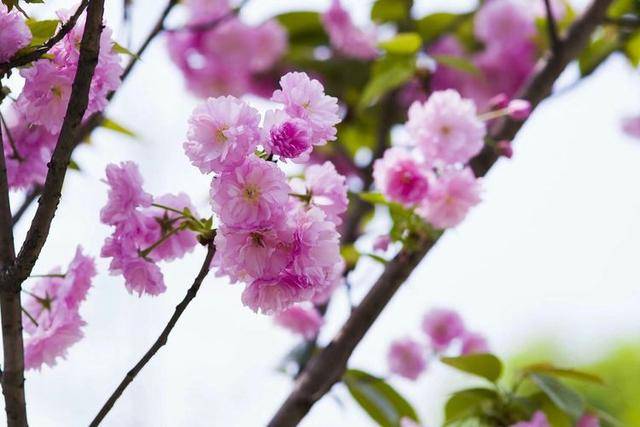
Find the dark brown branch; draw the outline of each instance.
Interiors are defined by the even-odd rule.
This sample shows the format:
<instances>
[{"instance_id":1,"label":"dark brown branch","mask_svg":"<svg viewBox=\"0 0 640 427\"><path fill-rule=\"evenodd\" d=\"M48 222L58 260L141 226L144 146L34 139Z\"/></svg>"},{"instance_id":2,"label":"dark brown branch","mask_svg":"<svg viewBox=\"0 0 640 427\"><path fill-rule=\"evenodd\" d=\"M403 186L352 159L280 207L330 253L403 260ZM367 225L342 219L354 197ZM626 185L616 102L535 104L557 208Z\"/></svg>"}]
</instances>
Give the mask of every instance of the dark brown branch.
<instances>
[{"instance_id":1,"label":"dark brown branch","mask_svg":"<svg viewBox=\"0 0 640 427\"><path fill-rule=\"evenodd\" d=\"M5 398L5 407L8 426L22 426L27 424L26 407L24 389L24 355L23 350L20 293L11 289L0 289L0 313L2 328L4 363L4 371L2 375L2 387ZM4 141L2 135L2 128L0 125L0 268L4 269L13 264L15 257L15 253L7 174L4 152Z\"/></svg>"},{"instance_id":2,"label":"dark brown branch","mask_svg":"<svg viewBox=\"0 0 640 427\"><path fill-rule=\"evenodd\" d=\"M127 374L90 424L92 427L100 424L122 394L139 373L161 348L165 345L171 332L176 325L185 310L190 303L196 296L201 285L210 270L210 264L215 252L215 245L210 241L207 246L207 254L198 274L182 301L176 307L174 313L155 342L138 362Z\"/></svg>"},{"instance_id":3,"label":"dark brown branch","mask_svg":"<svg viewBox=\"0 0 640 427\"><path fill-rule=\"evenodd\" d=\"M75 26L77 21L89 4L89 0L83 0L73 15L60 28L57 33L46 42L32 51L28 53L14 57L8 62L0 64L0 75L2 75L13 68L28 64L39 59L48 52L70 32Z\"/></svg>"},{"instance_id":4,"label":"dark brown branch","mask_svg":"<svg viewBox=\"0 0 640 427\"><path fill-rule=\"evenodd\" d=\"M41 197L33 220L21 249L17 257L15 265L3 278L2 285L9 286L19 289L21 283L30 273L37 259L46 240L61 197L61 191L70 159L80 127L82 119L87 109L90 86L99 57L100 41L103 25L104 0L93 0L88 4L84 33L81 41L77 72L73 81L71 94L58 140L48 167L48 171Z\"/></svg>"},{"instance_id":5,"label":"dark brown branch","mask_svg":"<svg viewBox=\"0 0 640 427\"><path fill-rule=\"evenodd\" d=\"M552 49L554 52L558 50L559 44L559 36L558 29L551 3L551 0L544 0L545 7L546 11L547 21L547 27L550 41Z\"/></svg>"},{"instance_id":6,"label":"dark brown branch","mask_svg":"<svg viewBox=\"0 0 640 427\"><path fill-rule=\"evenodd\" d=\"M345 324L328 346L312 359L305 370L295 383L293 390L268 425L272 427L288 427L297 425L304 417L313 405L329 391L333 385L341 379L351 354L387 304L412 271L435 244L437 240L424 240L414 252L401 251L386 267L383 273L357 308L353 311ZM551 91L554 83L564 69L586 46L590 36L597 26L603 21L606 11L612 0L595 0L583 16L572 26L557 50L543 63L522 93L521 97L530 101L536 107ZM505 119L491 133L497 139L512 139L523 124ZM485 150L482 160L473 166L479 176L484 175L497 160L497 156L493 150Z\"/></svg>"}]
</instances>

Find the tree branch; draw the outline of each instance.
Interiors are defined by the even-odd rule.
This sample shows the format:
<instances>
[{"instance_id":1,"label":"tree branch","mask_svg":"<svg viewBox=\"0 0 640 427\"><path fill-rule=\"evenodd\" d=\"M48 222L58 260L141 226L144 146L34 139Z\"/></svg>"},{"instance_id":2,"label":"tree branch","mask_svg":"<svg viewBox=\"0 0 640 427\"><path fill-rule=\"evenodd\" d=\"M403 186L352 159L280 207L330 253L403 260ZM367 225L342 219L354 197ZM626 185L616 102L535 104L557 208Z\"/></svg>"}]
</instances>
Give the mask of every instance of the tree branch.
<instances>
[{"instance_id":1,"label":"tree branch","mask_svg":"<svg viewBox=\"0 0 640 427\"><path fill-rule=\"evenodd\" d=\"M36 186L28 192L25 196L25 198L20 206L17 210L12 217L12 228L17 224L33 202L40 196L42 190L42 186Z\"/></svg>"},{"instance_id":2,"label":"tree branch","mask_svg":"<svg viewBox=\"0 0 640 427\"><path fill-rule=\"evenodd\" d=\"M91 427L98 426L102 421L128 386L135 378L138 374L162 347L167 343L168 337L189 304L195 298L202 283L210 270L210 264L215 252L215 247L212 241L207 244L207 254L198 274L182 301L176 307L174 313L159 336L154 343L139 361L127 374L90 424Z\"/></svg>"},{"instance_id":3,"label":"tree branch","mask_svg":"<svg viewBox=\"0 0 640 427\"><path fill-rule=\"evenodd\" d=\"M311 360L306 369L297 380L291 393L268 424L271 427L286 427L298 425L313 405L329 391L333 385L341 379L351 354L387 304L401 285L438 240L423 240L414 252L402 251L387 265L384 272L335 337L322 351ZM563 70L585 47L591 34L602 21L612 0L594 0L583 16L572 26L556 52L552 53L534 75L520 97L529 100L534 107L550 94L553 84ZM504 120L492 131L492 135L498 139L512 139L523 124L509 120ZM484 175L497 160L497 154L492 150L484 150L481 156L483 160L473 165L478 176Z\"/></svg>"},{"instance_id":4,"label":"tree branch","mask_svg":"<svg viewBox=\"0 0 640 427\"><path fill-rule=\"evenodd\" d=\"M544 0L545 7L547 19L547 27L550 41L552 49L555 53L559 47L559 38L557 25L551 4L551 0Z\"/></svg>"},{"instance_id":5,"label":"tree branch","mask_svg":"<svg viewBox=\"0 0 640 427\"><path fill-rule=\"evenodd\" d=\"M48 52L51 48L65 37L74 27L77 21L89 4L89 0L83 0L75 12L66 23L63 24L56 34L45 43L34 50L26 54L14 57L8 62L0 64L0 75L2 75L13 68L28 64L39 59Z\"/></svg>"}]
</instances>

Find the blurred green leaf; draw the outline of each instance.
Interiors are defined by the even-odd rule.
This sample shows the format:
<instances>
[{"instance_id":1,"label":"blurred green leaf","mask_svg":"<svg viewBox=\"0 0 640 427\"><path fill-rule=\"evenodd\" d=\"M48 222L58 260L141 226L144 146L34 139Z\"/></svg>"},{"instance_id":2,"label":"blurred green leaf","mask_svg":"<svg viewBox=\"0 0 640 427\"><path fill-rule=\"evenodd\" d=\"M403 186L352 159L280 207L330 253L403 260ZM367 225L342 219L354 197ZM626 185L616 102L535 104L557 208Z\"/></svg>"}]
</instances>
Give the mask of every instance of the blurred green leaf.
<instances>
[{"instance_id":1,"label":"blurred green leaf","mask_svg":"<svg viewBox=\"0 0 640 427\"><path fill-rule=\"evenodd\" d=\"M71 159L70 159L68 167L68 169L77 171L81 171L81 169L79 165L75 160Z\"/></svg>"},{"instance_id":2,"label":"blurred green leaf","mask_svg":"<svg viewBox=\"0 0 640 427\"><path fill-rule=\"evenodd\" d=\"M351 268L355 266L360 258L360 254L357 250L354 245L350 244L351 245L345 245L341 247L341 255L345 261L347 268L351 267Z\"/></svg>"},{"instance_id":3,"label":"blurred green leaf","mask_svg":"<svg viewBox=\"0 0 640 427\"><path fill-rule=\"evenodd\" d=\"M498 395L494 390L483 388L474 388L456 392L449 398L445 406L445 420L447 424L461 419L474 417L482 414L484 408L494 403L499 399Z\"/></svg>"},{"instance_id":4,"label":"blurred green leaf","mask_svg":"<svg viewBox=\"0 0 640 427\"><path fill-rule=\"evenodd\" d=\"M502 363L497 357L491 354L483 353L476 354L472 354L455 357L442 357L441 361L446 364L464 372L485 378L492 382L497 381L501 375L502 371Z\"/></svg>"},{"instance_id":5,"label":"blurred green leaf","mask_svg":"<svg viewBox=\"0 0 640 427\"><path fill-rule=\"evenodd\" d=\"M419 421L416 411L413 408L395 389L382 379L359 370L349 369L343 377L343 381L347 387L351 395L370 417L383 427L397 427L401 419L406 417L415 421Z\"/></svg>"},{"instance_id":6,"label":"blurred green leaf","mask_svg":"<svg viewBox=\"0 0 640 427\"><path fill-rule=\"evenodd\" d=\"M597 66L601 64L603 60L620 47L620 42L616 31L612 29L605 29L593 37L590 43L583 51L578 58L580 71L582 76L589 75Z\"/></svg>"},{"instance_id":7,"label":"blurred green leaf","mask_svg":"<svg viewBox=\"0 0 640 427\"><path fill-rule=\"evenodd\" d=\"M417 29L425 44L432 42L446 33L454 29L457 25L470 18L471 14L438 13L433 13L435 14L428 15L416 21Z\"/></svg>"},{"instance_id":8,"label":"blurred green leaf","mask_svg":"<svg viewBox=\"0 0 640 427\"><path fill-rule=\"evenodd\" d=\"M310 45L315 46L329 43L328 39L320 18L319 13L315 12L299 11L301 12L289 12L276 16L277 21L287 30L290 45L295 48L298 45Z\"/></svg>"},{"instance_id":9,"label":"blurred green leaf","mask_svg":"<svg viewBox=\"0 0 640 427\"><path fill-rule=\"evenodd\" d=\"M357 195L363 200L369 203L374 204L381 204L388 205L389 203L386 199L381 193L369 192L362 192Z\"/></svg>"},{"instance_id":10,"label":"blurred green leaf","mask_svg":"<svg viewBox=\"0 0 640 427\"><path fill-rule=\"evenodd\" d=\"M388 264L388 260L378 255L371 253L363 253L362 255L370 258L384 265Z\"/></svg>"},{"instance_id":11,"label":"blurred green leaf","mask_svg":"<svg viewBox=\"0 0 640 427\"><path fill-rule=\"evenodd\" d=\"M422 39L418 33L400 33L391 39L384 42L380 43L380 47L390 54L401 55L409 55L414 54L419 51L422 45Z\"/></svg>"},{"instance_id":12,"label":"blurred green leaf","mask_svg":"<svg viewBox=\"0 0 640 427\"><path fill-rule=\"evenodd\" d=\"M527 373L539 373L551 376L589 382L602 385L604 384L604 380L600 377L596 375L576 369L566 368L560 368L547 363L541 363L527 366L523 368L523 371Z\"/></svg>"},{"instance_id":13,"label":"blurred green leaf","mask_svg":"<svg viewBox=\"0 0 640 427\"><path fill-rule=\"evenodd\" d=\"M55 33L58 26L59 22L58 20L45 20L39 21L31 19L27 19L26 23L30 30L32 35L32 40L30 46L37 46L41 45L51 38Z\"/></svg>"},{"instance_id":14,"label":"blurred green leaf","mask_svg":"<svg viewBox=\"0 0 640 427\"><path fill-rule=\"evenodd\" d=\"M124 54L139 59L138 55L137 55L133 52L130 51L130 50L116 42L114 42L113 47L113 51L120 54Z\"/></svg>"},{"instance_id":15,"label":"blurred green leaf","mask_svg":"<svg viewBox=\"0 0 640 427\"><path fill-rule=\"evenodd\" d=\"M465 58L459 56L451 55L432 55L432 58L438 63L454 69L475 75L479 75L480 71L473 63Z\"/></svg>"},{"instance_id":16,"label":"blurred green leaf","mask_svg":"<svg viewBox=\"0 0 640 427\"><path fill-rule=\"evenodd\" d=\"M408 18L413 2L412 0L377 0L373 5L371 12L371 19L376 22L395 22L402 21Z\"/></svg>"},{"instance_id":17,"label":"blurred green leaf","mask_svg":"<svg viewBox=\"0 0 640 427\"><path fill-rule=\"evenodd\" d=\"M533 383L537 385L540 390L545 393L554 404L573 419L576 420L583 414L585 407L582 397L576 392L551 376L537 373L533 373L528 376Z\"/></svg>"},{"instance_id":18,"label":"blurred green leaf","mask_svg":"<svg viewBox=\"0 0 640 427\"><path fill-rule=\"evenodd\" d=\"M624 48L624 52L626 56L634 67L640 66L640 31L636 31L626 42Z\"/></svg>"},{"instance_id":19,"label":"blurred green leaf","mask_svg":"<svg viewBox=\"0 0 640 427\"><path fill-rule=\"evenodd\" d=\"M640 13L640 0L615 0L611 5L608 10L607 16L614 18L617 18L629 13Z\"/></svg>"},{"instance_id":20,"label":"blurred green leaf","mask_svg":"<svg viewBox=\"0 0 640 427\"><path fill-rule=\"evenodd\" d=\"M359 104L359 109L364 109L377 103L385 94L409 81L415 75L416 63L414 56L396 55L387 55L374 62L372 76L363 91Z\"/></svg>"},{"instance_id":21,"label":"blurred green leaf","mask_svg":"<svg viewBox=\"0 0 640 427\"><path fill-rule=\"evenodd\" d=\"M123 134L133 138L137 138L137 135L132 131L120 124L109 118L104 118L101 124L101 127L111 130L115 132Z\"/></svg>"}]
</instances>

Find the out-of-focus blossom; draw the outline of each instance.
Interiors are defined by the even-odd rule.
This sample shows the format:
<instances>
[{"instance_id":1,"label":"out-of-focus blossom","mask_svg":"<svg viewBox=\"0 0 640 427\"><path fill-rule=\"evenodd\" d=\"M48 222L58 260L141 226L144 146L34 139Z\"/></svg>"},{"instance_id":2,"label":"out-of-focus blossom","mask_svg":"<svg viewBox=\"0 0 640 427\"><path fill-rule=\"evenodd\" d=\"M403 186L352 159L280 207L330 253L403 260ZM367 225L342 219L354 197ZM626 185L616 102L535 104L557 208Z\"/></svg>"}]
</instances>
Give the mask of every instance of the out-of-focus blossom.
<instances>
[{"instance_id":1,"label":"out-of-focus blossom","mask_svg":"<svg viewBox=\"0 0 640 427\"><path fill-rule=\"evenodd\" d=\"M311 305L307 307L300 305L295 305L273 316L275 323L284 328L296 334L301 335L305 340L310 340L316 337L324 323L324 319L317 309Z\"/></svg>"},{"instance_id":2,"label":"out-of-focus blossom","mask_svg":"<svg viewBox=\"0 0 640 427\"><path fill-rule=\"evenodd\" d=\"M464 324L460 316L454 311L446 309L433 309L425 314L422 323L422 328L425 333L430 339L431 344L436 350L443 351L451 344L454 339L459 338L463 335L465 331Z\"/></svg>"},{"instance_id":3,"label":"out-of-focus blossom","mask_svg":"<svg viewBox=\"0 0 640 427\"><path fill-rule=\"evenodd\" d=\"M477 38L487 44L494 46L498 45L502 48L507 48L514 44L520 43L524 40L530 40L535 36L536 32L535 22L532 18L532 14L525 2L518 0L492 0L487 2L476 14L474 20L474 31Z\"/></svg>"},{"instance_id":4,"label":"out-of-focus blossom","mask_svg":"<svg viewBox=\"0 0 640 427\"><path fill-rule=\"evenodd\" d=\"M462 336L462 347L461 352L463 355L477 353L484 353L488 352L489 348L488 344L485 337L479 333L466 331Z\"/></svg>"},{"instance_id":5,"label":"out-of-focus blossom","mask_svg":"<svg viewBox=\"0 0 640 427\"><path fill-rule=\"evenodd\" d=\"M394 147L386 150L382 158L375 161L373 171L373 175L376 186L389 200L410 206L416 205L425 199L429 190L428 168L416 159L416 156L401 148Z\"/></svg>"},{"instance_id":6,"label":"out-of-focus blossom","mask_svg":"<svg viewBox=\"0 0 640 427\"><path fill-rule=\"evenodd\" d=\"M404 377L410 380L414 381L423 373L427 366L424 346L414 340L409 338L395 340L391 345L387 357L390 371L396 374Z\"/></svg>"},{"instance_id":7,"label":"out-of-focus blossom","mask_svg":"<svg viewBox=\"0 0 640 427\"><path fill-rule=\"evenodd\" d=\"M7 7L4 3L0 3L0 39L3 43L0 43L0 63L9 61L19 50L28 46L32 38L30 30L17 10L9 11Z\"/></svg>"},{"instance_id":8,"label":"out-of-focus blossom","mask_svg":"<svg viewBox=\"0 0 640 427\"><path fill-rule=\"evenodd\" d=\"M551 427L547 419L545 414L541 411L536 411L530 421L525 421L519 422L510 426L511 427Z\"/></svg>"},{"instance_id":9,"label":"out-of-focus blossom","mask_svg":"<svg viewBox=\"0 0 640 427\"><path fill-rule=\"evenodd\" d=\"M640 138L640 116L636 117L629 117L624 119L622 124L622 128L624 132L628 135L636 138Z\"/></svg>"},{"instance_id":10,"label":"out-of-focus blossom","mask_svg":"<svg viewBox=\"0 0 640 427\"><path fill-rule=\"evenodd\" d=\"M576 427L600 427L600 425L599 418L595 415L591 413L585 413L578 421L576 425Z\"/></svg>"},{"instance_id":11,"label":"out-of-focus blossom","mask_svg":"<svg viewBox=\"0 0 640 427\"><path fill-rule=\"evenodd\" d=\"M531 102L525 100L519 99L515 99L510 101L506 109L508 115L512 118L516 120L524 120L528 118L532 110Z\"/></svg>"},{"instance_id":12,"label":"out-of-focus blossom","mask_svg":"<svg viewBox=\"0 0 640 427\"><path fill-rule=\"evenodd\" d=\"M354 25L348 13L342 6L340 0L333 0L330 7L322 16L323 25L329 36L331 44L336 50L346 56L366 60L374 59L378 54L376 36L375 30L363 30Z\"/></svg>"}]
</instances>

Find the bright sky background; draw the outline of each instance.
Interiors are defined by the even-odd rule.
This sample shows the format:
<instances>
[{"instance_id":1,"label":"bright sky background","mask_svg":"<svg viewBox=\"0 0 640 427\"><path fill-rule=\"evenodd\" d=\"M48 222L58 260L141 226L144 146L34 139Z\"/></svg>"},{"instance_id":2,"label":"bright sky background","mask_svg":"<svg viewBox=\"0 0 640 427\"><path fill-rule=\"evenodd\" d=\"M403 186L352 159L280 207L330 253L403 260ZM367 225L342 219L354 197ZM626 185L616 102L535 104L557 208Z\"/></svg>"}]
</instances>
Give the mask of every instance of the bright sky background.
<instances>
[{"instance_id":1,"label":"bright sky background","mask_svg":"<svg viewBox=\"0 0 640 427\"><path fill-rule=\"evenodd\" d=\"M496 353L507 358L538 338L551 337L572 354L568 362L585 362L600 354L608 345L637 338L640 325L639 249L640 245L640 143L621 134L619 118L640 112L640 84L636 72L616 56L580 86L541 105L516 139L514 160L500 162L485 179L484 200L460 227L448 233L409 279L354 354L350 366L386 375L385 353L390 340L409 334L417 336L421 315L434 305L458 309L470 326L486 334ZM289 391L291 382L274 370L279 360L298 340L240 304L241 289L211 276L176 328L168 344L132 384L105 421L104 426L264 426ZM189 113L199 101L185 91L182 76L169 61L162 40L156 40L116 99L108 115L138 132L139 141L102 131L94 133L91 145L79 148L74 156L84 171L69 173L58 215L35 272L44 273L57 264L67 265L78 243L95 256L110 230L99 223L98 213L106 198L106 187L101 181L106 163L127 160L138 161L150 193L187 191L197 203L203 214L207 214L208 179L190 166L181 149ZM122 278L107 275L105 260L99 260L100 274L81 312L88 323L85 339L70 350L68 359L52 369L26 373L30 424L43 427L86 425L131 366L153 342L189 286L205 254L201 247L192 254L163 268L169 291L159 297L138 299L125 291ZM427 425L438 425L445 395L468 380L436 365L418 384L392 380L420 412ZM340 386L317 405L301 425L308 427L373 425ZM247 19L257 21L274 13L298 7L324 9L329 1L252 0L246 8ZM145 34L165 3L161 0L135 0L135 41ZM346 299L340 294L322 338L330 338L346 316ZM370 270L356 272L355 295L363 295L373 278ZM121 1L107 0L108 21L117 28ZM365 19L370 1L349 1L359 21ZM29 221L21 222L16 240L20 243ZM577 77L573 68L562 77L565 84ZM428 1L436 9L452 3L446 0Z\"/></svg>"}]
</instances>

